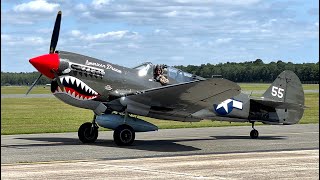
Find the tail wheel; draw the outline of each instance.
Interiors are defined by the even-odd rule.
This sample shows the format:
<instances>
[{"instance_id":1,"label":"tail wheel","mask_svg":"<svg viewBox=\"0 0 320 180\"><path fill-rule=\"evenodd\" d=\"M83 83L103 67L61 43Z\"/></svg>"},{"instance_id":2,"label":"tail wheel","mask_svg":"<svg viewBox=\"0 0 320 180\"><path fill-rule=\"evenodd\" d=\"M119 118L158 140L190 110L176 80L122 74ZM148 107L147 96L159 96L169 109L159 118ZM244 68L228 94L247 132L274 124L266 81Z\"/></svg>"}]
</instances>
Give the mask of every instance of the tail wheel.
<instances>
[{"instance_id":1,"label":"tail wheel","mask_svg":"<svg viewBox=\"0 0 320 180\"><path fill-rule=\"evenodd\" d=\"M254 139L258 138L259 134L259 132L255 129L254 129L250 132L250 136L253 140Z\"/></svg>"},{"instance_id":2,"label":"tail wheel","mask_svg":"<svg viewBox=\"0 0 320 180\"><path fill-rule=\"evenodd\" d=\"M84 143L91 143L95 142L98 136L98 127L97 127L90 122L87 122L83 124L79 127L78 134L79 140Z\"/></svg>"},{"instance_id":3,"label":"tail wheel","mask_svg":"<svg viewBox=\"0 0 320 180\"><path fill-rule=\"evenodd\" d=\"M131 127L127 125L119 125L115 130L113 135L114 141L117 145L121 146L125 146L130 145L134 142L135 136L135 132L132 127Z\"/></svg>"}]
</instances>

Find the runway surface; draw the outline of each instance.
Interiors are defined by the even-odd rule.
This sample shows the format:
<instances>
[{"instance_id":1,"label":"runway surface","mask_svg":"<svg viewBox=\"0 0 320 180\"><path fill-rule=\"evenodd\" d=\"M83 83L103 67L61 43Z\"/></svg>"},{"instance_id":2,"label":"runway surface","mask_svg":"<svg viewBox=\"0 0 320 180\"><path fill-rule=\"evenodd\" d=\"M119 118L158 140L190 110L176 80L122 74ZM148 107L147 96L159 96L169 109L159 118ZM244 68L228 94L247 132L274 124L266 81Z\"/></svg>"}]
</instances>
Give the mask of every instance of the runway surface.
<instances>
[{"instance_id":1,"label":"runway surface","mask_svg":"<svg viewBox=\"0 0 320 180\"><path fill-rule=\"evenodd\" d=\"M189 179L266 179L286 179L290 180L311 179L319 179L319 150L305 150L303 151L281 151L273 152L245 153L218 154L186 156L151 158L130 159L122 160L110 160L65 162L43 163L12 165L4 165L1 169L1 179L95 179L131 179L180 179L184 180Z\"/></svg>"},{"instance_id":2,"label":"runway surface","mask_svg":"<svg viewBox=\"0 0 320 180\"><path fill-rule=\"evenodd\" d=\"M97 142L93 144L83 144L79 141L76 133L36 134L24 135L9 135L1 136L1 179L17 179L21 178L32 179L41 179L45 178L56 179L92 178L101 179L108 177L112 179L121 179L125 178L138 179L218 179L272 179L276 178L299 179L319 179L319 124L309 124L307 125L275 126L256 126L260 134L260 139L253 139L249 138L250 126L232 127L206 128L160 130L158 132L136 133L136 140L132 146L126 147L118 147L112 142L112 131L100 131Z\"/></svg>"},{"instance_id":3,"label":"runway surface","mask_svg":"<svg viewBox=\"0 0 320 180\"><path fill-rule=\"evenodd\" d=\"M132 146L124 147L117 147L114 143L112 137L113 131L99 131L99 136L97 141L93 144L82 144L78 139L76 132L70 133L35 134L15 135L1 135L1 164L6 163L52 161L103 159L122 159L146 157L154 157L184 155L230 153L245 152L260 152L269 151L292 150L319 149L319 124L309 124L307 125L275 126L255 126L259 131L260 135L259 139L250 139L249 134L251 126L228 127L206 128L166 129L154 132L136 133L136 140Z\"/></svg>"}]
</instances>

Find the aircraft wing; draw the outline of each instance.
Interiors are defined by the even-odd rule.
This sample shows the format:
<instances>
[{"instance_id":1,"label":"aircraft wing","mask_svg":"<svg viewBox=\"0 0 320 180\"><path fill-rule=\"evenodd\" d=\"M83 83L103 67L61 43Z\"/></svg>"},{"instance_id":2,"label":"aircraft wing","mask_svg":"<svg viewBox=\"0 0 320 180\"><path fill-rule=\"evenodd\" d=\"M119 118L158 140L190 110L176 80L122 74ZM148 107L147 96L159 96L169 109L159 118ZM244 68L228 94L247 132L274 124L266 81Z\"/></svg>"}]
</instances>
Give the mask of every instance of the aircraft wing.
<instances>
[{"instance_id":1,"label":"aircraft wing","mask_svg":"<svg viewBox=\"0 0 320 180\"><path fill-rule=\"evenodd\" d=\"M241 89L237 84L231 81L225 79L221 79L217 78L217 79L200 80L165 86L158 88L154 88L119 98L122 105L127 107L128 112L141 115L147 115L151 111L157 111L170 112L171 115L178 114L181 116L187 116L195 112L204 108L210 107L214 104L216 104L239 94Z\"/></svg>"}]
</instances>

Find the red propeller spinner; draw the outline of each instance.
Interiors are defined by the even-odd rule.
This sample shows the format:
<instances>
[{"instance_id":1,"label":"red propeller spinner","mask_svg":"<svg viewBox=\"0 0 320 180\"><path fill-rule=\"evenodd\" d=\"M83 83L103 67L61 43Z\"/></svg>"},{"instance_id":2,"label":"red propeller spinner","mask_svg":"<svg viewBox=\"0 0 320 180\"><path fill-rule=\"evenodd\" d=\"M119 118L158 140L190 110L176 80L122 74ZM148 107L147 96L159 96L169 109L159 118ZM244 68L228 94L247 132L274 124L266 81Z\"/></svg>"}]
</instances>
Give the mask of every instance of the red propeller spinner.
<instances>
[{"instance_id":1,"label":"red propeller spinner","mask_svg":"<svg viewBox=\"0 0 320 180\"><path fill-rule=\"evenodd\" d=\"M52 79L55 77L53 71L57 72L60 63L59 56L58 54L54 53L52 54L47 54L30 59L29 62L42 74L46 76L51 79Z\"/></svg>"}]
</instances>

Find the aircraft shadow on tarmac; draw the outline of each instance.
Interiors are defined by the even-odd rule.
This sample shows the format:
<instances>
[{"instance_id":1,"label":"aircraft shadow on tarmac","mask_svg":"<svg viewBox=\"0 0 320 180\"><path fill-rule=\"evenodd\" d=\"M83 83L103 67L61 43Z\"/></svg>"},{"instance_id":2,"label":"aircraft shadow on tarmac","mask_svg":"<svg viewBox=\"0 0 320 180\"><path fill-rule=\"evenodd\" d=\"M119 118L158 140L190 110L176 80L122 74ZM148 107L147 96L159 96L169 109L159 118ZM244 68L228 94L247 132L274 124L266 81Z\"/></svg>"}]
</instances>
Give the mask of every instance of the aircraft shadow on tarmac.
<instances>
[{"instance_id":1,"label":"aircraft shadow on tarmac","mask_svg":"<svg viewBox=\"0 0 320 180\"><path fill-rule=\"evenodd\" d=\"M248 136L209 136L217 140L230 139L252 139ZM257 139L254 140L283 140L287 138L283 136L259 136L259 138Z\"/></svg>"},{"instance_id":2,"label":"aircraft shadow on tarmac","mask_svg":"<svg viewBox=\"0 0 320 180\"><path fill-rule=\"evenodd\" d=\"M27 144L2 146L2 147L15 148L21 148L42 146L55 146L76 145L80 145L78 146L84 145L110 147L117 148L121 148L141 150L161 152L179 152L198 151L202 149L196 147L180 144L178 142L202 141L210 141L234 139L253 140L247 136L211 136L207 138L201 138L179 139L153 140L137 140L130 146L122 146L120 147L114 144L113 140L98 139L95 143L89 144L84 144L80 142L77 138L72 138L50 137L43 137L35 138L37 137L19 138L15 139L19 139L44 142L46 143L35 143ZM279 136L262 136L257 139L253 141L259 140L283 140L287 137Z\"/></svg>"}]
</instances>

